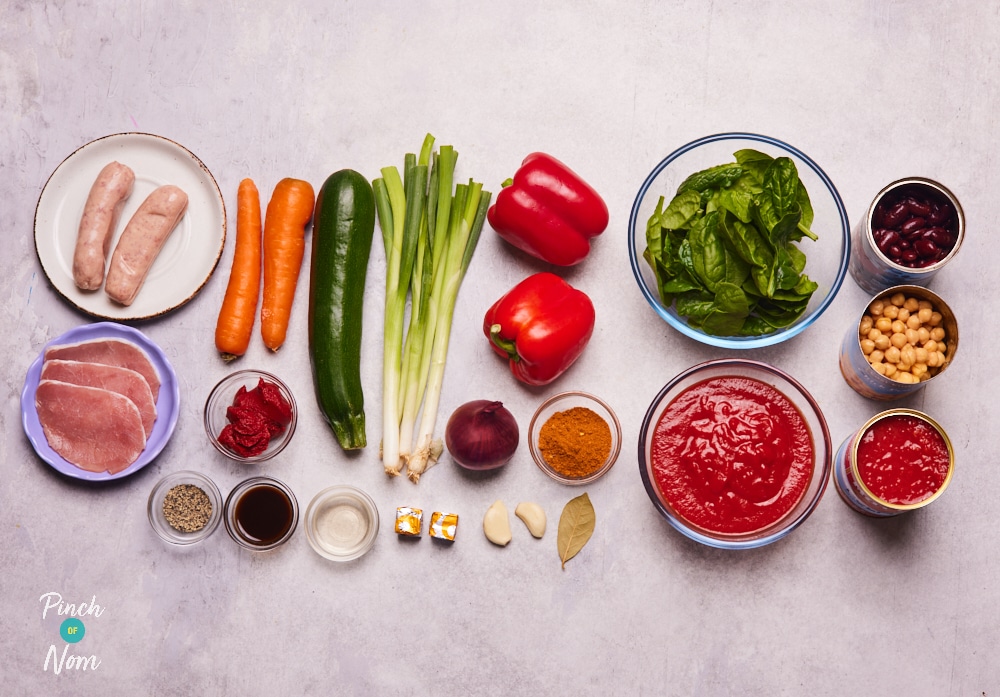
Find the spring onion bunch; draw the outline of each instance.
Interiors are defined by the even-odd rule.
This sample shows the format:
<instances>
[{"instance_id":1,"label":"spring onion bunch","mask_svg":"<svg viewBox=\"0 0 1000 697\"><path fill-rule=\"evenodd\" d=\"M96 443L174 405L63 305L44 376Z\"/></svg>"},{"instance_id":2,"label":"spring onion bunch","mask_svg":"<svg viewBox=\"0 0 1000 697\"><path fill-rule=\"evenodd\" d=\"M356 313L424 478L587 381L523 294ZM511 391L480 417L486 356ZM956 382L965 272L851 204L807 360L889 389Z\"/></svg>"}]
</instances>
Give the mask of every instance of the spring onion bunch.
<instances>
[{"instance_id":1,"label":"spring onion bunch","mask_svg":"<svg viewBox=\"0 0 1000 697\"><path fill-rule=\"evenodd\" d=\"M395 166L385 167L373 184L387 262L384 329L382 461L387 475L398 476L405 465L408 477L414 482L442 453L442 444L434 435L454 310L459 290L477 244L492 194L473 181L453 185L458 154L451 145L434 150L435 139L428 133L419 154L406 154L402 178ZM407 297L410 305L407 321Z\"/></svg>"}]
</instances>

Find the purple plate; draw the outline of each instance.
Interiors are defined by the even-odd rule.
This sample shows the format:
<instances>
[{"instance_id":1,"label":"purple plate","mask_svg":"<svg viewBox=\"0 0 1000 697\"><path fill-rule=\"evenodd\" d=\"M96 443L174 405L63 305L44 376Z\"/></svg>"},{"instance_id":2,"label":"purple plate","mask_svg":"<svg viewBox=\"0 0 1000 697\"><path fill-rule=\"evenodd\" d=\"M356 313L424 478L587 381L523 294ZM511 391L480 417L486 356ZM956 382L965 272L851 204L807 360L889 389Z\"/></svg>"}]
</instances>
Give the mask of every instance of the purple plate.
<instances>
[{"instance_id":1,"label":"purple plate","mask_svg":"<svg viewBox=\"0 0 1000 697\"><path fill-rule=\"evenodd\" d=\"M140 470L157 457L171 437L178 419L180 398L177 377L164 352L141 332L128 326L110 322L101 322L79 326L48 342L28 370L21 396L22 423L25 433L39 457L62 474L77 479L89 481L106 481L126 477ZM127 468L115 474L87 471L65 460L49 446L41 426L35 406L35 396L40 377L45 350L53 346L92 340L102 338L114 338L130 341L143 349L159 374L161 385L157 400L157 418L144 450L136 461Z\"/></svg>"}]
</instances>

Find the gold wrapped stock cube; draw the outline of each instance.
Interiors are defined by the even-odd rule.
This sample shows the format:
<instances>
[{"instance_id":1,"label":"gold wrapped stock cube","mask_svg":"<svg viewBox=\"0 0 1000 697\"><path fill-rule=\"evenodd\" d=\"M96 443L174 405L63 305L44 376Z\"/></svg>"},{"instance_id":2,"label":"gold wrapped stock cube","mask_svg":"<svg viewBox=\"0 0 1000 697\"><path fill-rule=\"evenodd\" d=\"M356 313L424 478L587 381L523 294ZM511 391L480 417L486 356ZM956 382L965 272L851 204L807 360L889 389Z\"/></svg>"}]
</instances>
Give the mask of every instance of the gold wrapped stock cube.
<instances>
[{"instance_id":1,"label":"gold wrapped stock cube","mask_svg":"<svg viewBox=\"0 0 1000 697\"><path fill-rule=\"evenodd\" d=\"M458 515L451 513L445 513L434 511L430 520L429 535L435 538L450 541L454 541L457 529L458 521Z\"/></svg>"},{"instance_id":2,"label":"gold wrapped stock cube","mask_svg":"<svg viewBox=\"0 0 1000 697\"><path fill-rule=\"evenodd\" d=\"M409 536L416 536L420 534L422 529L422 509L402 506L396 509L395 531L397 534Z\"/></svg>"}]
</instances>

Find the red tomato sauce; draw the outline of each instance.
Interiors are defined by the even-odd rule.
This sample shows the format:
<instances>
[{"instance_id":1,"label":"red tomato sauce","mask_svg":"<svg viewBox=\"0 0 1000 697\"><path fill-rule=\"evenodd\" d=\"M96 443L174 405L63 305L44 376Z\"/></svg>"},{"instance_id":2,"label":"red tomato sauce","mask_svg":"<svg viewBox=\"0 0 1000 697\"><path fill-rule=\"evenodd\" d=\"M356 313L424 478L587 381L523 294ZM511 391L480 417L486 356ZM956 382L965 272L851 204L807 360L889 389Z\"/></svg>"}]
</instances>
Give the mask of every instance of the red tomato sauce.
<instances>
[{"instance_id":1,"label":"red tomato sauce","mask_svg":"<svg viewBox=\"0 0 1000 697\"><path fill-rule=\"evenodd\" d=\"M815 452L811 432L802 414L786 396L771 386L752 378L734 376L709 379L689 387L668 405L656 425L651 445L651 463L656 486L678 515L694 525L713 532L732 534L754 532L775 523L795 507L805 493L815 465Z\"/></svg>"},{"instance_id":2,"label":"red tomato sauce","mask_svg":"<svg viewBox=\"0 0 1000 697\"><path fill-rule=\"evenodd\" d=\"M921 419L908 415L894 415L876 421L863 435L857 446L857 468L862 482L874 496L888 503L899 505L914 504L929 498L943 486L950 468L950 454L944 438L932 425Z\"/></svg>"}]
</instances>

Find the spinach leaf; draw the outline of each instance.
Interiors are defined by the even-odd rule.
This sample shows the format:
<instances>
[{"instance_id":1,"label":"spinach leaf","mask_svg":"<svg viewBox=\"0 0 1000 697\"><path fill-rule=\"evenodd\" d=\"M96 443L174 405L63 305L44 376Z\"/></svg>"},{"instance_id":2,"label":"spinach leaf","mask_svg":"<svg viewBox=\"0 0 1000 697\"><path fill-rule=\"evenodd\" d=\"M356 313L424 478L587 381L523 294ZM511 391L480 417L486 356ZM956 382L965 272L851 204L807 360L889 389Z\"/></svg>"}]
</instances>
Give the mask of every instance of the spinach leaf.
<instances>
[{"instance_id":1,"label":"spinach leaf","mask_svg":"<svg viewBox=\"0 0 1000 697\"><path fill-rule=\"evenodd\" d=\"M693 224L689 232L688 243L691 250L692 263L695 274L701 281L707 289L714 292L718 284L725 279L726 269L725 249L722 241L717 233L719 215L717 211L713 211Z\"/></svg>"},{"instance_id":2,"label":"spinach leaf","mask_svg":"<svg viewBox=\"0 0 1000 697\"><path fill-rule=\"evenodd\" d=\"M658 209L654 216L658 225L663 228L674 230L685 228L688 224L698 213L701 206L701 198L699 193L695 191L687 191L674 197L666 208L662 212Z\"/></svg>"},{"instance_id":3,"label":"spinach leaf","mask_svg":"<svg viewBox=\"0 0 1000 697\"><path fill-rule=\"evenodd\" d=\"M743 168L733 162L728 164L720 165L692 174L681 183L676 193L680 194L687 191L695 191L700 193L710 189L728 188L732 183L743 174Z\"/></svg>"},{"instance_id":4,"label":"spinach leaf","mask_svg":"<svg viewBox=\"0 0 1000 697\"><path fill-rule=\"evenodd\" d=\"M749 301L739 286L724 281L718 285L714 300L714 309L702 320L702 327L707 333L720 336L730 336L738 334L744 322L750 311Z\"/></svg>"},{"instance_id":5,"label":"spinach leaf","mask_svg":"<svg viewBox=\"0 0 1000 697\"><path fill-rule=\"evenodd\" d=\"M732 248L744 261L753 266L764 268L773 264L773 253L768 243L759 233L756 227L746 224L737 218L725 215L719 228L720 232Z\"/></svg>"}]
</instances>

